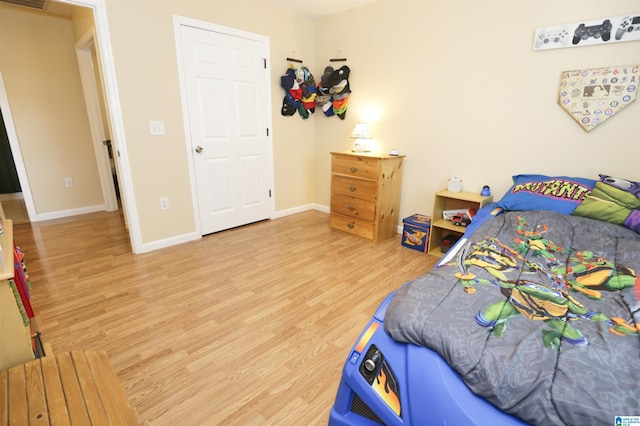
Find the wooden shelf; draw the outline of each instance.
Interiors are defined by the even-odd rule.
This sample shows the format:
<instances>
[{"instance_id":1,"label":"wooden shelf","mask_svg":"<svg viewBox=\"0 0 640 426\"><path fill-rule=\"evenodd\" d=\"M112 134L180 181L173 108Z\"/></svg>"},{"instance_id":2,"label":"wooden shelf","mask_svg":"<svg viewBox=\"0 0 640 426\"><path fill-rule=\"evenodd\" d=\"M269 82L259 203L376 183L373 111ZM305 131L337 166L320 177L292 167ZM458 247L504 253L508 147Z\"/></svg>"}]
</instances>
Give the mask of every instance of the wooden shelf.
<instances>
[{"instance_id":1,"label":"wooden shelf","mask_svg":"<svg viewBox=\"0 0 640 426\"><path fill-rule=\"evenodd\" d=\"M34 359L35 353L32 338L32 333L37 333L37 327L33 318L24 319L22 314L32 317L31 307L21 312L20 301L29 296L21 293L26 280L22 273L22 269L14 264L20 259L15 259L14 252L13 221L5 217L0 203L0 217L2 221L2 235L0 235L0 361L0 371L5 370L14 366ZM15 282L13 287L11 281Z\"/></svg>"},{"instance_id":2,"label":"wooden shelf","mask_svg":"<svg viewBox=\"0 0 640 426\"><path fill-rule=\"evenodd\" d=\"M470 209L472 208L479 209L492 202L492 196L482 196L476 193L464 192L452 192L447 190L443 190L435 193L434 205L429 240L429 254L435 255L440 257L444 255L441 249L441 242L443 237L450 234L462 236L466 230L466 227L454 225L451 221L444 220L442 213L445 210Z\"/></svg>"},{"instance_id":3,"label":"wooden shelf","mask_svg":"<svg viewBox=\"0 0 640 426\"><path fill-rule=\"evenodd\" d=\"M1 253L0 272L0 280L12 279L14 275L13 243L13 224L11 219L2 219L2 236L0 236L0 249Z\"/></svg>"},{"instance_id":4,"label":"wooden shelf","mask_svg":"<svg viewBox=\"0 0 640 426\"><path fill-rule=\"evenodd\" d=\"M13 225L11 220L5 219L3 223L3 233L0 237L0 246L2 250L2 267L0 274L0 370L4 370L13 366L33 359L34 355L31 346L30 327L24 325L22 318L9 282L14 276L13 235Z\"/></svg>"}]
</instances>

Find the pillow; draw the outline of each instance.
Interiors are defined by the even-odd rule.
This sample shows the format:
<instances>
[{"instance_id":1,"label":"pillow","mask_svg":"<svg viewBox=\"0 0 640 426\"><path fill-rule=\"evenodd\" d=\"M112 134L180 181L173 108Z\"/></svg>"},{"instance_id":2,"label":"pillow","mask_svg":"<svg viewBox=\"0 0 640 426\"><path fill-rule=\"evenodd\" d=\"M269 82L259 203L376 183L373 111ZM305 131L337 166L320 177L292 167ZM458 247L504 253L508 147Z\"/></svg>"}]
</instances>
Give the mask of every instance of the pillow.
<instances>
[{"instance_id":1,"label":"pillow","mask_svg":"<svg viewBox=\"0 0 640 426\"><path fill-rule=\"evenodd\" d=\"M589 196L585 197L584 201L573 213L574 215L587 217L604 221L624 226L640 234L640 197L640 183L630 180L613 177L606 175L600 175L600 179L596 184L594 189Z\"/></svg>"},{"instance_id":2,"label":"pillow","mask_svg":"<svg viewBox=\"0 0 640 426\"><path fill-rule=\"evenodd\" d=\"M596 184L595 180L577 177L557 176L549 176L534 174L523 174L513 176L513 185L496 204L506 210L550 210L565 214L571 214L591 191Z\"/></svg>"}]
</instances>

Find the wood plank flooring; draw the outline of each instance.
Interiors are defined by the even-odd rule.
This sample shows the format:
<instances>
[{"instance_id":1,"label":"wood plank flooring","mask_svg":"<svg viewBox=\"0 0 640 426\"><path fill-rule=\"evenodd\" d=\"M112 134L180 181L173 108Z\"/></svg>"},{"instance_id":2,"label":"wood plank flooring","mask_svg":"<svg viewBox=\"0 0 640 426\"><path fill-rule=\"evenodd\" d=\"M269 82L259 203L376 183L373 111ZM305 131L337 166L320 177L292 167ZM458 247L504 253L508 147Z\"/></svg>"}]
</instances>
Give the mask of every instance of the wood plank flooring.
<instances>
[{"instance_id":1,"label":"wood plank flooring","mask_svg":"<svg viewBox=\"0 0 640 426\"><path fill-rule=\"evenodd\" d=\"M131 253L128 236L120 213L97 213L44 222L15 224L14 238L25 254L26 265L33 285L32 300L44 341L56 352L83 350L106 350L141 425L326 425L347 353L381 301L389 292L430 269L438 259L401 246L400 236L376 245L330 228L328 214L310 211L275 220L262 222L206 236L200 240L137 256Z\"/></svg>"},{"instance_id":2,"label":"wood plank flooring","mask_svg":"<svg viewBox=\"0 0 640 426\"><path fill-rule=\"evenodd\" d=\"M29 219L24 200L20 199L15 200L6 200L2 201L2 208L4 212L6 219L11 219L14 224L28 222Z\"/></svg>"}]
</instances>

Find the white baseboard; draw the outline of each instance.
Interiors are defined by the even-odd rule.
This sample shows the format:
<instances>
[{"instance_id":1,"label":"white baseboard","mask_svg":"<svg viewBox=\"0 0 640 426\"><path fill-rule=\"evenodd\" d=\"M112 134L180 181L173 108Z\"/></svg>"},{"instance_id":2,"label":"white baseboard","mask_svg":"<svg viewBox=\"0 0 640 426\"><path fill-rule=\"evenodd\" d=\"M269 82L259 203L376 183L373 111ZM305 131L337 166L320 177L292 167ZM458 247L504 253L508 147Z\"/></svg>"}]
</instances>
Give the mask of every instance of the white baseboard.
<instances>
[{"instance_id":1,"label":"white baseboard","mask_svg":"<svg viewBox=\"0 0 640 426\"><path fill-rule=\"evenodd\" d=\"M194 232L173 237L161 240L154 241L150 243L146 243L142 244L141 251L138 253L145 253L169 247L191 241L197 240L203 237Z\"/></svg>"},{"instance_id":2,"label":"white baseboard","mask_svg":"<svg viewBox=\"0 0 640 426\"><path fill-rule=\"evenodd\" d=\"M276 219L303 212L311 210L316 210L324 212L329 213L329 207L316 204L308 204L276 212L272 218L272 219Z\"/></svg>"},{"instance_id":3,"label":"white baseboard","mask_svg":"<svg viewBox=\"0 0 640 426\"><path fill-rule=\"evenodd\" d=\"M105 205L103 204L101 205L89 206L76 209L72 209L53 212L38 214L37 215L34 221L41 221L68 217L101 211L105 211Z\"/></svg>"},{"instance_id":4,"label":"white baseboard","mask_svg":"<svg viewBox=\"0 0 640 426\"><path fill-rule=\"evenodd\" d=\"M196 233L189 233L178 236L143 244L140 253L145 253L160 249L169 247L202 238L201 236ZM311 210L317 210L329 213L329 209L328 207L316 204L308 204L289 209L279 211L275 213L271 219L276 219Z\"/></svg>"},{"instance_id":5,"label":"white baseboard","mask_svg":"<svg viewBox=\"0 0 640 426\"><path fill-rule=\"evenodd\" d=\"M142 244L140 253L145 253L169 247L202 238L201 236L194 232L148 243ZM77 209L73 209L41 214L37 215L36 221L50 220L106 210L104 205L98 205ZM328 214L330 211L329 207L313 203L279 211L275 213L272 219L276 219L303 212L311 210L317 210ZM398 226L398 233L402 233L402 226Z\"/></svg>"},{"instance_id":6,"label":"white baseboard","mask_svg":"<svg viewBox=\"0 0 640 426\"><path fill-rule=\"evenodd\" d=\"M329 214L331 209L327 206L313 203L315 204L309 204L277 212L272 219L276 219L310 210L315 210L323 212ZM402 234L404 225L401 224L397 226L397 234Z\"/></svg>"},{"instance_id":7,"label":"white baseboard","mask_svg":"<svg viewBox=\"0 0 640 426\"><path fill-rule=\"evenodd\" d=\"M330 209L329 207L317 204L313 204L313 209L316 210L329 214L330 213Z\"/></svg>"}]
</instances>

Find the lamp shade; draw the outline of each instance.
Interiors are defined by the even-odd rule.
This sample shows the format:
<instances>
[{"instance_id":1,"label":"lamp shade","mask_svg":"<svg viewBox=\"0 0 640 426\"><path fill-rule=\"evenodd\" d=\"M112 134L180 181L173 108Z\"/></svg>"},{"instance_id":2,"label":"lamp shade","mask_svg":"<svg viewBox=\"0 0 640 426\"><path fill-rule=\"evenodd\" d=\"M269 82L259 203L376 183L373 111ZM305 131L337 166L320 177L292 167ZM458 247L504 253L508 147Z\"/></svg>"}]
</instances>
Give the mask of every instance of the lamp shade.
<instances>
[{"instance_id":1,"label":"lamp shade","mask_svg":"<svg viewBox=\"0 0 640 426\"><path fill-rule=\"evenodd\" d=\"M350 137L352 138L361 139L372 139L368 123L357 123Z\"/></svg>"}]
</instances>

